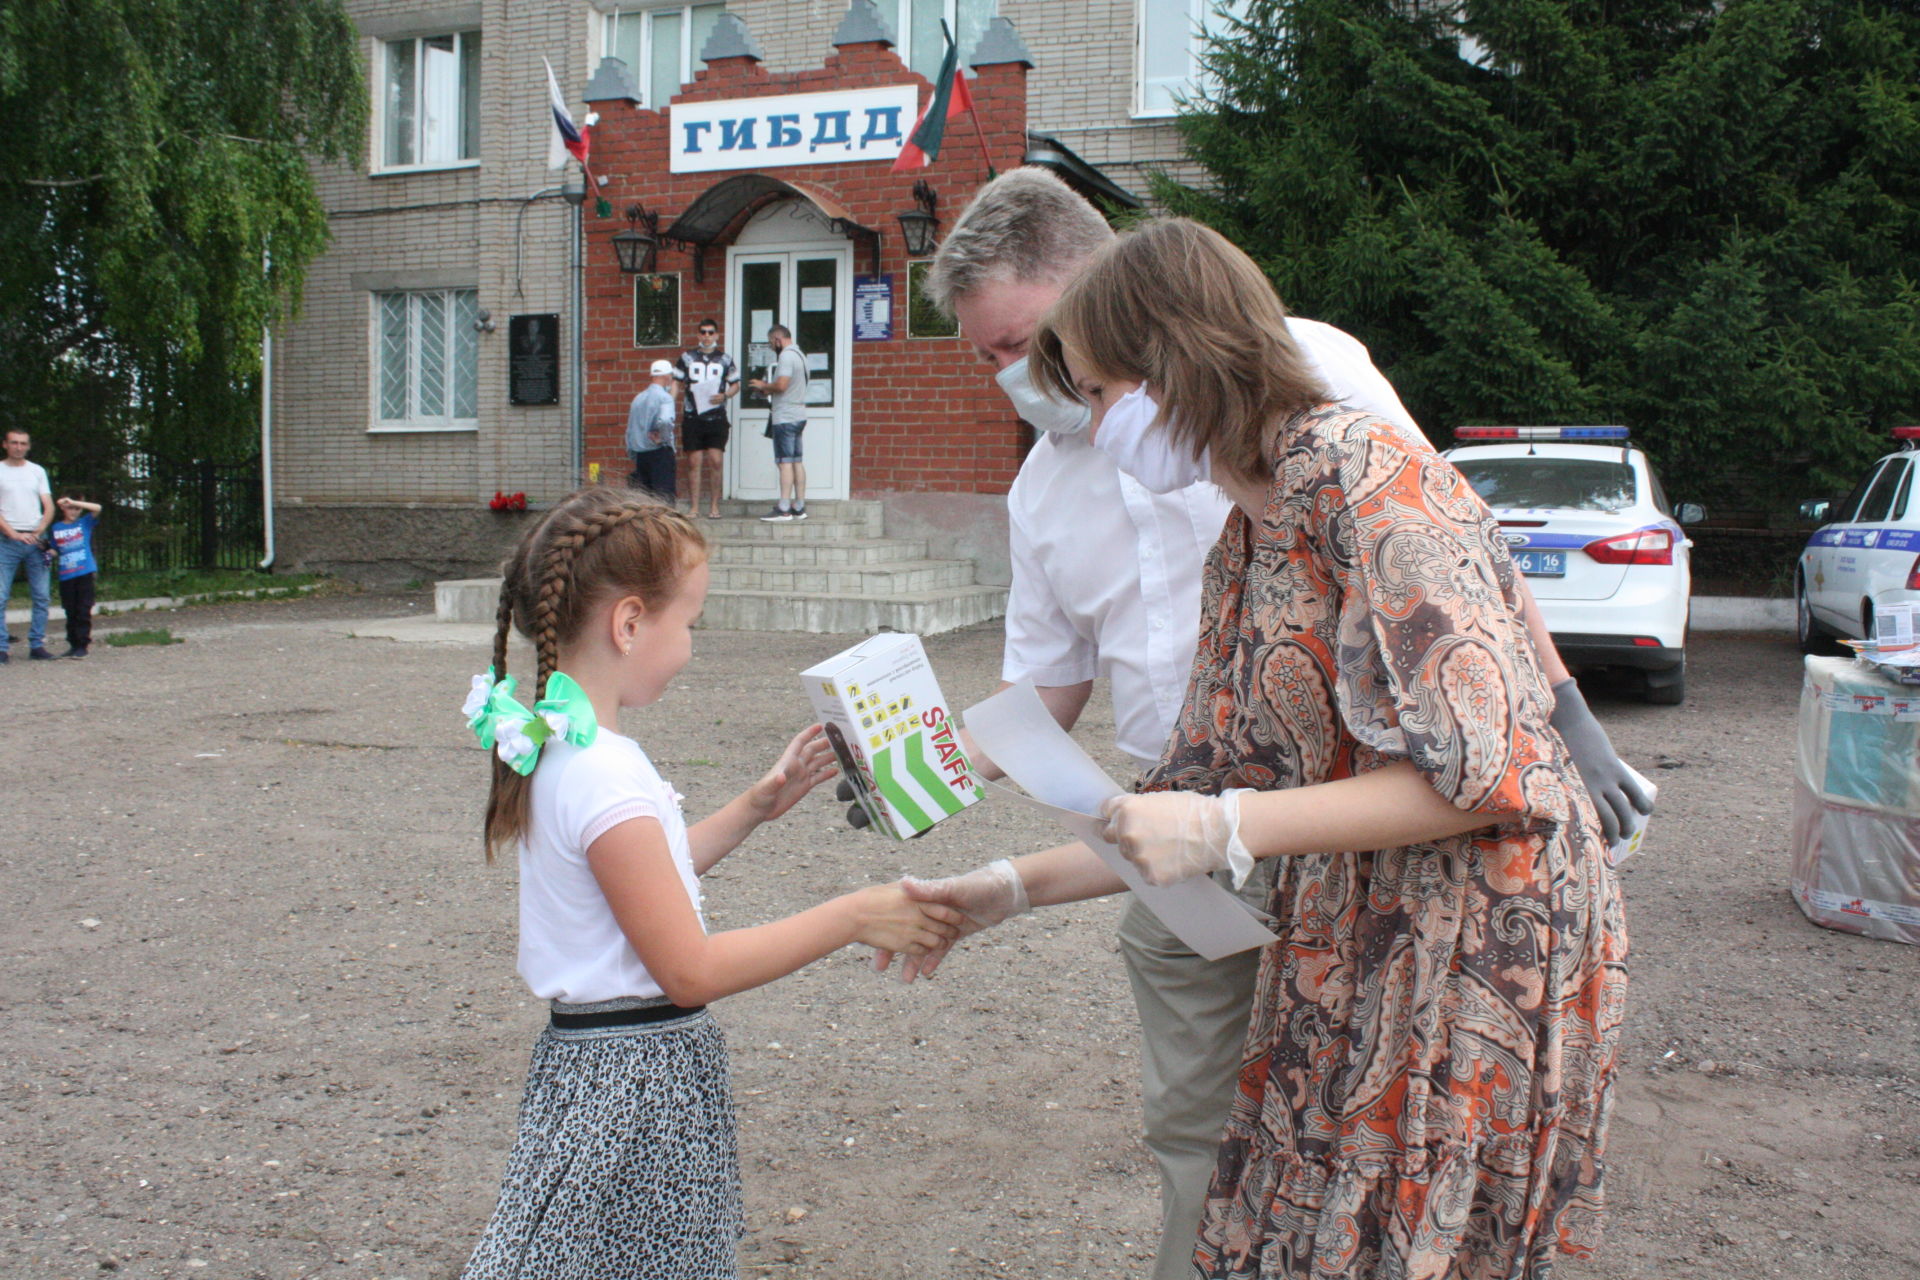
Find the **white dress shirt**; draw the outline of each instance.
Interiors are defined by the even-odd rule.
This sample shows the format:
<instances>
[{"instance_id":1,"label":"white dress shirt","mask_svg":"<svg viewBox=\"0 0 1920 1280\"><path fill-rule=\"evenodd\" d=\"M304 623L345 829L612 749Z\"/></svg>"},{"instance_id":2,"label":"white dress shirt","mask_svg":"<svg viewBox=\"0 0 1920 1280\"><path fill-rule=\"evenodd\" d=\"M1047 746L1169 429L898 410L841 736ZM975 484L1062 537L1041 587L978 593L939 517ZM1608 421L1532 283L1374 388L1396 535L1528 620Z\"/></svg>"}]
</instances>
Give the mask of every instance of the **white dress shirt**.
<instances>
[{"instance_id":1,"label":"white dress shirt","mask_svg":"<svg viewBox=\"0 0 1920 1280\"><path fill-rule=\"evenodd\" d=\"M1110 457L1079 437L1045 433L1024 462L1008 496L1012 579L1006 618L1002 678L1052 688L1104 677L1110 682L1118 747L1146 765L1157 761L1182 709L1198 638L1202 568L1233 504L1210 482L1158 496L1120 472ZM1425 440L1362 343L1335 327L1289 317L1288 329L1336 400L1366 410Z\"/></svg>"}]
</instances>

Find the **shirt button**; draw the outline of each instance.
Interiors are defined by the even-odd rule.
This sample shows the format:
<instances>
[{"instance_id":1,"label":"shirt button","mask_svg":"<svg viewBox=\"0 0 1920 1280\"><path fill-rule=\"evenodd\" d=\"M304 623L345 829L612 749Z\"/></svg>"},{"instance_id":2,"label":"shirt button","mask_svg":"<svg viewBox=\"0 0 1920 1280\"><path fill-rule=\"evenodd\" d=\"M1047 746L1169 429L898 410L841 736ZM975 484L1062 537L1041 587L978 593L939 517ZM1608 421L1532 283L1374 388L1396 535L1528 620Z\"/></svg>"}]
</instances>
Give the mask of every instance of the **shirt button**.
<instances>
[{"instance_id":1,"label":"shirt button","mask_svg":"<svg viewBox=\"0 0 1920 1280\"><path fill-rule=\"evenodd\" d=\"M1155 630L1163 629L1164 625L1164 619L1160 618L1155 618L1152 623L1152 628Z\"/></svg>"}]
</instances>

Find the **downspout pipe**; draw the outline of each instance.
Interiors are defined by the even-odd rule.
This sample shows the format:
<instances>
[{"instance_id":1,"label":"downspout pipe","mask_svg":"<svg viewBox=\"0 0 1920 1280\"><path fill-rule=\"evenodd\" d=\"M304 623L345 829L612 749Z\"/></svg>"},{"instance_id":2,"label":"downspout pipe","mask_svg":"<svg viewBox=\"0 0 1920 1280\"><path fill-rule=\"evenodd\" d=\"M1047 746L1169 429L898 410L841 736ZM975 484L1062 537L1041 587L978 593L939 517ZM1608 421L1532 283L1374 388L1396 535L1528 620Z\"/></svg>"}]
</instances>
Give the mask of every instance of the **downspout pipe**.
<instances>
[{"instance_id":1,"label":"downspout pipe","mask_svg":"<svg viewBox=\"0 0 1920 1280\"><path fill-rule=\"evenodd\" d=\"M587 191L584 177L578 183L569 178L563 190L563 197L573 208L571 251L571 308L573 315L573 348L571 390L570 488L583 484L584 430L584 256L583 252L584 210Z\"/></svg>"},{"instance_id":2,"label":"downspout pipe","mask_svg":"<svg viewBox=\"0 0 1920 1280\"><path fill-rule=\"evenodd\" d=\"M274 511L274 479L272 441L273 423L273 342L270 325L263 328L261 340L262 364L260 395L261 399L260 421L263 506L264 556L257 566L261 571L270 571L274 566L276 559Z\"/></svg>"}]
</instances>

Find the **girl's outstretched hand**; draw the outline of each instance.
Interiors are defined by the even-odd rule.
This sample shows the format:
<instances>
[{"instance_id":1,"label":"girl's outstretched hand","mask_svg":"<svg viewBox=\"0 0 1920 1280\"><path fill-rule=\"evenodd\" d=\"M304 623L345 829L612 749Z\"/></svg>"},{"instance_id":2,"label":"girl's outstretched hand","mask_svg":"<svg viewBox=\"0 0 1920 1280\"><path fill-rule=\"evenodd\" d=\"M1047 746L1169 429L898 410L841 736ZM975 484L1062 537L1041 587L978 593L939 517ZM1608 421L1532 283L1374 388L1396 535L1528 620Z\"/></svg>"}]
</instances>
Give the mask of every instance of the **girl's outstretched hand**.
<instances>
[{"instance_id":1,"label":"girl's outstretched hand","mask_svg":"<svg viewBox=\"0 0 1920 1280\"><path fill-rule=\"evenodd\" d=\"M967 921L961 912L941 904L916 901L909 897L900 883L868 887L851 895L857 915L855 942L890 952L919 956L948 945L959 936Z\"/></svg>"},{"instance_id":2,"label":"girl's outstretched hand","mask_svg":"<svg viewBox=\"0 0 1920 1280\"><path fill-rule=\"evenodd\" d=\"M774 767L746 791L746 798L761 822L778 818L788 811L812 789L833 776L837 770L835 759L821 725L814 724L797 734L789 743Z\"/></svg>"}]
</instances>

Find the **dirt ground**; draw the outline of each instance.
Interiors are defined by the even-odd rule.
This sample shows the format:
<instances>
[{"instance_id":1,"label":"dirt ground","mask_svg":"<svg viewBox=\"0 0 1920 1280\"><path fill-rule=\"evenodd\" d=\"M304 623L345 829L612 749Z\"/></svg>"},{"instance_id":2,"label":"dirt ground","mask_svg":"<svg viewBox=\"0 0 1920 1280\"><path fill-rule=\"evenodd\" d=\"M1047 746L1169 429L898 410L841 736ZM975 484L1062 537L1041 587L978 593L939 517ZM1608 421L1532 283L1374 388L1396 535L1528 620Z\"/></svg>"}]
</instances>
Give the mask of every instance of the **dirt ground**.
<instances>
[{"instance_id":1,"label":"dirt ground","mask_svg":"<svg viewBox=\"0 0 1920 1280\"><path fill-rule=\"evenodd\" d=\"M513 870L483 865L477 841L486 770L457 713L480 649L350 637L351 617L428 609L424 598L361 596L195 610L165 617L181 645L96 649L87 662L15 663L0 672L10 796L1 839L0 1275L13 1280L91 1276L439 1280L456 1275L495 1197L528 1051L544 1014L516 978ZM1624 871L1635 947L1627 1066L1613 1140L1611 1227L1599 1260L1562 1267L1562 1279L1907 1280L1920 1272L1920 950L1821 930L1800 917L1785 891L1797 657L1786 637L1696 635L1691 699L1671 710L1601 690L1590 695L1619 747L1663 789L1646 851ZM976 938L930 983L903 988L850 951L721 1007L733 1051L750 1221L742 1274L818 1279L1138 1276L1150 1251L1157 1183L1137 1133L1136 1026L1113 938L1118 902L1046 911ZM952 872L1055 842L1037 818L989 803L908 846L848 830L826 792L752 839L709 878L710 923L719 929L765 920L866 881ZM700 815L744 786L807 715L796 673L850 638L711 633L666 701L627 723ZM985 626L928 642L948 695L963 706L992 687L999 637ZM1096 703L1079 737L1115 770L1106 708Z\"/></svg>"}]
</instances>

